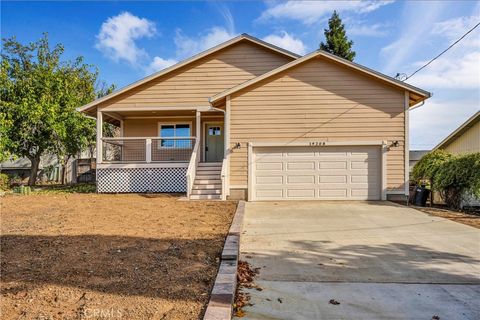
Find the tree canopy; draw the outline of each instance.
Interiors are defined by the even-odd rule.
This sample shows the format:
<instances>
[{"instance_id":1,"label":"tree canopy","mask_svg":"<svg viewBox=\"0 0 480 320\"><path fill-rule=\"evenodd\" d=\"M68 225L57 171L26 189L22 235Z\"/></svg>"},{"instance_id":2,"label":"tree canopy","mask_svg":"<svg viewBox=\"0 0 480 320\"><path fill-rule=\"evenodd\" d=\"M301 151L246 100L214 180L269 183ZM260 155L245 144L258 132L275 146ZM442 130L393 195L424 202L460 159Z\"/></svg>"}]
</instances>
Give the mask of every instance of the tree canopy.
<instances>
[{"instance_id":1,"label":"tree canopy","mask_svg":"<svg viewBox=\"0 0 480 320\"><path fill-rule=\"evenodd\" d=\"M352 50L353 41L349 40L346 34L345 28L340 17L335 10L328 22L328 29L324 29L324 33L326 42L321 42L320 49L321 49L350 61L353 61L356 55L355 51Z\"/></svg>"},{"instance_id":2,"label":"tree canopy","mask_svg":"<svg viewBox=\"0 0 480 320\"><path fill-rule=\"evenodd\" d=\"M18 42L15 37L3 39L0 84L0 159L4 160L12 156L28 158L32 164L29 185L35 184L36 177L41 156L46 153L52 153L58 155L60 159L67 158L86 148L95 141L95 121L84 116L76 111L76 108L95 99L97 95L97 85L98 73L97 69L84 63L83 58L79 57L72 61L61 61L61 57L64 52L63 45L57 44L51 50L48 39L48 35L44 34L40 40L24 45Z\"/></svg>"}]
</instances>

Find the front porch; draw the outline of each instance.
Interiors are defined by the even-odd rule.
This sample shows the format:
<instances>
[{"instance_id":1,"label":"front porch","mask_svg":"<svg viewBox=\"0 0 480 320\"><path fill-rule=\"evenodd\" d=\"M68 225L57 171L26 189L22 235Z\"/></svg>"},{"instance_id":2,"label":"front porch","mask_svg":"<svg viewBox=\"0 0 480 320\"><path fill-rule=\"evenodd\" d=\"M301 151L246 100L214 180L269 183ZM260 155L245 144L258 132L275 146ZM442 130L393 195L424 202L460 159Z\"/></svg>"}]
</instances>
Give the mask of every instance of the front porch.
<instances>
[{"instance_id":1,"label":"front porch","mask_svg":"<svg viewBox=\"0 0 480 320\"><path fill-rule=\"evenodd\" d=\"M223 110L206 107L184 107L172 109L163 108L155 108L148 110L110 110L106 108L97 110L97 150L97 190L101 193L180 192L186 192L188 199L226 199L226 175L227 171L224 114ZM104 136L105 122L117 127L115 136Z\"/></svg>"}]
</instances>

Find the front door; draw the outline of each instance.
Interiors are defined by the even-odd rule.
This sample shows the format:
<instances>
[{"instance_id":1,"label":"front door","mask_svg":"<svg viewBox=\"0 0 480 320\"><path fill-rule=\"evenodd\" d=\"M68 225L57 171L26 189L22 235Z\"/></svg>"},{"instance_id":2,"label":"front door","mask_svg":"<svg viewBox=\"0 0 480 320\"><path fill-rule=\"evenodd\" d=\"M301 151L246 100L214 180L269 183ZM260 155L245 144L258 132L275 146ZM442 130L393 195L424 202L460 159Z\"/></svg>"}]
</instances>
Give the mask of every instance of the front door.
<instances>
[{"instance_id":1,"label":"front door","mask_svg":"<svg viewBox=\"0 0 480 320\"><path fill-rule=\"evenodd\" d=\"M205 127L206 128L205 137L206 137L205 142L205 162L219 162L223 160L224 154L224 135L223 124L219 123L207 123Z\"/></svg>"}]
</instances>

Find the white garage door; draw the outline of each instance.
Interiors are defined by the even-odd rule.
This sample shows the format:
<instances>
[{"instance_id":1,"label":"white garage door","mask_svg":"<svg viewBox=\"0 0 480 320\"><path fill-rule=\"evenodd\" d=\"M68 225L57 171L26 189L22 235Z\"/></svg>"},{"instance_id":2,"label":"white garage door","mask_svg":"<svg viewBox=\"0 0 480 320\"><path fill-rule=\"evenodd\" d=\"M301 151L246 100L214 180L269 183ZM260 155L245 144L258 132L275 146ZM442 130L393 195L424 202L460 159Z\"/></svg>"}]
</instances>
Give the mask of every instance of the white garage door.
<instances>
[{"instance_id":1,"label":"white garage door","mask_svg":"<svg viewBox=\"0 0 480 320\"><path fill-rule=\"evenodd\" d=\"M339 147L253 147L252 163L253 167L252 176L253 181L252 200L301 200L305 199L344 200L379 200L381 196L381 165L380 146L343 146Z\"/></svg>"}]
</instances>

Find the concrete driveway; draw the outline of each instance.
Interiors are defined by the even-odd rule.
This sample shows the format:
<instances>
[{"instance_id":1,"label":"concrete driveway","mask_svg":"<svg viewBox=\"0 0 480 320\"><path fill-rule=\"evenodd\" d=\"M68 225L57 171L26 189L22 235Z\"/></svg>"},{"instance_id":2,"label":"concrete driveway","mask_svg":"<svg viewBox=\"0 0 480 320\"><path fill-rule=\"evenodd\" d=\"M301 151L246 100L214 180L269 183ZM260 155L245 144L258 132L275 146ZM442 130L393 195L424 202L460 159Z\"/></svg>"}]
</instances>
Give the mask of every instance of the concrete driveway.
<instances>
[{"instance_id":1,"label":"concrete driveway","mask_svg":"<svg viewBox=\"0 0 480 320\"><path fill-rule=\"evenodd\" d=\"M253 266L262 268L256 282L263 290L249 289L253 306L245 308L247 319L430 319L435 315L443 319L480 319L480 233L478 229L387 202L259 202L247 203L241 243L241 257ZM341 304L328 303L332 298Z\"/></svg>"}]
</instances>

